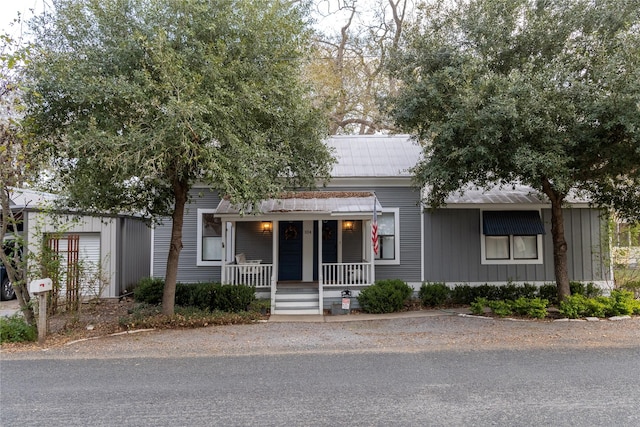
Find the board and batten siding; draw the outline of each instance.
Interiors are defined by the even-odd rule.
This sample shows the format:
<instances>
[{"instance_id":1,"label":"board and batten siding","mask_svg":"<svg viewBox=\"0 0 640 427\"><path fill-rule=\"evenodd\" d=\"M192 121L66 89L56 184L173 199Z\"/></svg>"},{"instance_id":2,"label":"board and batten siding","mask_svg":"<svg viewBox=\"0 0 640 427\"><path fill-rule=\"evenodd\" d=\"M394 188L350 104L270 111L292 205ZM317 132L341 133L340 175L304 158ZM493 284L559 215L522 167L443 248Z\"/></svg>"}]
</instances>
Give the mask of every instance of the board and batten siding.
<instances>
[{"instance_id":1,"label":"board and batten siding","mask_svg":"<svg viewBox=\"0 0 640 427\"><path fill-rule=\"evenodd\" d=\"M182 237L183 246L179 258L177 282L189 283L219 281L221 277L221 266L197 266L197 209L216 209L220 201L217 192L202 188L195 188L190 191L190 201L185 210ZM160 225L156 225L154 229L153 276L163 278L165 277L168 254L171 235L172 222L171 218L165 218Z\"/></svg>"},{"instance_id":2,"label":"board and batten siding","mask_svg":"<svg viewBox=\"0 0 640 427\"><path fill-rule=\"evenodd\" d=\"M481 260L481 250L480 209L455 209L443 208L432 212L427 211L424 215L425 226L424 231L425 250L424 254L425 272L425 281L432 282L461 283L522 282L555 282L553 263L553 249L551 231L551 209L542 209L542 218L546 233L543 238L543 264L482 265ZM599 211L593 209L573 208L564 210L565 237L569 246L567 254L569 278L576 281L605 281L611 278L601 259L606 252L601 238L602 222Z\"/></svg>"},{"instance_id":3,"label":"board and batten siding","mask_svg":"<svg viewBox=\"0 0 640 427\"><path fill-rule=\"evenodd\" d=\"M118 296L133 289L140 279L149 275L149 269L151 258L151 230L149 226L141 220L133 218L120 218L120 228L118 236L118 248L120 248L118 263L118 271L119 275L117 287Z\"/></svg>"}]
</instances>

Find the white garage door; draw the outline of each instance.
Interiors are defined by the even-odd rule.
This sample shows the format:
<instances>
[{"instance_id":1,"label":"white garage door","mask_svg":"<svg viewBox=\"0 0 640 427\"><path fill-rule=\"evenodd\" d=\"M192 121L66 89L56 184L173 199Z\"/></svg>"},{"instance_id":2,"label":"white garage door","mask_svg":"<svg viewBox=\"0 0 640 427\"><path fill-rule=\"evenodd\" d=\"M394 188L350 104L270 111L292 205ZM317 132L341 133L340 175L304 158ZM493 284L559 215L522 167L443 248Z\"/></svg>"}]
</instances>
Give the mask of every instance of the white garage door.
<instances>
[{"instance_id":1,"label":"white garage door","mask_svg":"<svg viewBox=\"0 0 640 427\"><path fill-rule=\"evenodd\" d=\"M57 251L60 256L60 265L62 274L67 271L68 259L74 259L75 255L68 256L70 245L73 252L73 245L68 243L73 240L73 236L79 236L78 248L79 274L79 280L82 296L97 297L100 292L100 264L101 260L100 247L100 233L90 233L76 234L70 233L61 237L58 241L58 246ZM66 280L61 280L61 284L60 295L66 295Z\"/></svg>"}]
</instances>

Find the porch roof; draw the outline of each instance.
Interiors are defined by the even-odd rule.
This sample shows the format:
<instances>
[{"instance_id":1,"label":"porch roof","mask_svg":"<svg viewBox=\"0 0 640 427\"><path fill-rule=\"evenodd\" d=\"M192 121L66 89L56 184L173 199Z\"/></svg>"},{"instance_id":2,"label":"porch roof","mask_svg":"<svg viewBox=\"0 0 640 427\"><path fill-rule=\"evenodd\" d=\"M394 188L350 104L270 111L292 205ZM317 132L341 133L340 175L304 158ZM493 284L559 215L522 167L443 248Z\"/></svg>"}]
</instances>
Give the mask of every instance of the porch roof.
<instances>
[{"instance_id":1,"label":"porch roof","mask_svg":"<svg viewBox=\"0 0 640 427\"><path fill-rule=\"evenodd\" d=\"M216 215L223 216L268 215L306 214L310 213L338 216L372 216L374 204L379 212L383 208L372 192L322 191L309 191L307 192L292 192L283 194L276 198L264 200L257 205L246 207L243 212L241 205L233 204L226 198L221 201L216 210Z\"/></svg>"}]
</instances>

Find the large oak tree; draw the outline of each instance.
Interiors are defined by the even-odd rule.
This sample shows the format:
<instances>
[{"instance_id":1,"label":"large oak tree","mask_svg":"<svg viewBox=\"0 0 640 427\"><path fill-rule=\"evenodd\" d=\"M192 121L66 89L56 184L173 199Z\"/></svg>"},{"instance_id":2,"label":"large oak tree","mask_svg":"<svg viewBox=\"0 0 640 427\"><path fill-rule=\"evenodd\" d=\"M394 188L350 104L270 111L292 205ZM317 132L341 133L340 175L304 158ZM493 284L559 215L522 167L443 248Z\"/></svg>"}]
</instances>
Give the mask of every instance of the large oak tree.
<instances>
[{"instance_id":1,"label":"large oak tree","mask_svg":"<svg viewBox=\"0 0 640 427\"><path fill-rule=\"evenodd\" d=\"M555 274L560 298L570 294L562 208L569 193L575 191L589 197L595 205L615 209L624 217L638 220L640 216L640 11L637 0L474 0L453 2L443 1L424 8L420 24L410 30L405 44L396 57L392 71L403 84L400 95L394 99L394 117L402 129L412 132L424 147L425 159L414 170L417 185L429 187L428 202L433 208L442 205L449 194L462 190L470 183L485 188L502 184L520 183L528 185L547 196L551 204Z\"/></svg>"},{"instance_id":2,"label":"large oak tree","mask_svg":"<svg viewBox=\"0 0 640 427\"><path fill-rule=\"evenodd\" d=\"M288 187L313 185L317 177L327 176L331 157L322 141L324 135L323 120L310 104L306 89L300 82L299 64L307 45L307 23L304 3L281 0L56 0L50 10L31 22L34 43L25 75L28 108L25 122L42 152L54 159L57 182L69 197L70 204L90 211L139 213L153 219L172 217L172 231L163 299L163 314L173 314L178 261L182 243L183 216L193 183L206 183L240 203L251 203Z\"/></svg>"}]
</instances>

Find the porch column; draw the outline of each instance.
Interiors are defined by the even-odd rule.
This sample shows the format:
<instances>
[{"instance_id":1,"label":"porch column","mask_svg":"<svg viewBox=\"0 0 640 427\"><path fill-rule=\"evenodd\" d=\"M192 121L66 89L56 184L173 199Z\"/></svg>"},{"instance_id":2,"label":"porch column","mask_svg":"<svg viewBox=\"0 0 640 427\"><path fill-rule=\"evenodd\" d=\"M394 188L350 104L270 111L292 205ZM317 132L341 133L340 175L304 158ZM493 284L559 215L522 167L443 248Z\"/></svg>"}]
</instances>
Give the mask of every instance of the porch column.
<instances>
[{"instance_id":1,"label":"porch column","mask_svg":"<svg viewBox=\"0 0 640 427\"><path fill-rule=\"evenodd\" d=\"M272 313L275 309L275 303L277 286L278 268L279 263L278 252L279 221L273 219L272 224L272 273L270 285L271 307Z\"/></svg>"},{"instance_id":2,"label":"porch column","mask_svg":"<svg viewBox=\"0 0 640 427\"><path fill-rule=\"evenodd\" d=\"M226 283L226 251L227 253L226 244L226 238L227 220L222 221L221 240L222 247L221 260L221 283Z\"/></svg>"},{"instance_id":3,"label":"porch column","mask_svg":"<svg viewBox=\"0 0 640 427\"><path fill-rule=\"evenodd\" d=\"M320 218L317 222L318 224L318 275L319 297L319 312L318 314L322 315L323 313L323 259L323 253L322 248L323 236L322 231L323 226L323 222Z\"/></svg>"},{"instance_id":4,"label":"porch column","mask_svg":"<svg viewBox=\"0 0 640 427\"><path fill-rule=\"evenodd\" d=\"M369 232L368 241L369 241L370 253L370 260L371 266L370 264L371 278L371 283L372 285L375 281L375 256L372 237L372 230L373 220L369 220L368 222L369 226L368 228Z\"/></svg>"}]
</instances>

